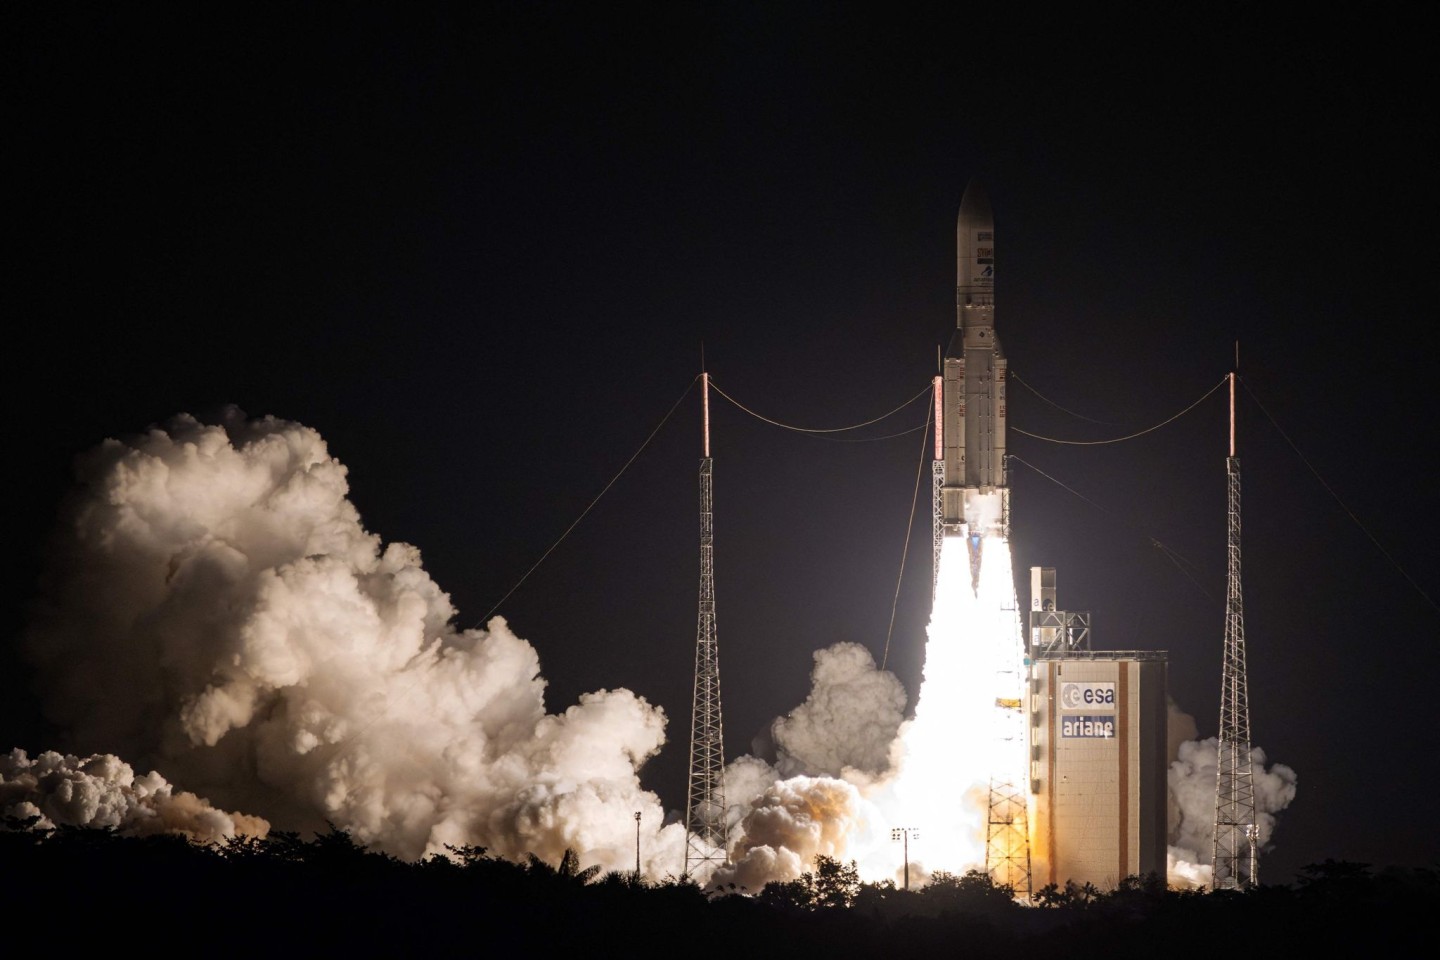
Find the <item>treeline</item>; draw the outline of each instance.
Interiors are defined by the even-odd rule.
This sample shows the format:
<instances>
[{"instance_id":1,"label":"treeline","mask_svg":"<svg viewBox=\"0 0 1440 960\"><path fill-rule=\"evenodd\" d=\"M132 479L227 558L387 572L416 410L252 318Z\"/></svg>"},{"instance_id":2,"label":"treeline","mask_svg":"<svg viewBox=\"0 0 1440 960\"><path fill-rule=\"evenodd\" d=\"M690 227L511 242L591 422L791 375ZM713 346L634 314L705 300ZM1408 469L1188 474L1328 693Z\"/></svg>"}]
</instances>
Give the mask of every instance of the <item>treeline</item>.
<instances>
[{"instance_id":1,"label":"treeline","mask_svg":"<svg viewBox=\"0 0 1440 960\"><path fill-rule=\"evenodd\" d=\"M967 956L1016 949L1052 951L1055 958L1214 957L1235 951L1323 949L1325 953L1398 949L1432 926L1440 906L1440 870L1385 868L1332 860L1310 866L1295 885L1262 886L1243 893L1173 892L1159 878L1128 878L1114 892L1074 886L1037 890L1033 905L1022 905L982 873L937 874L919 891L860 882L854 865L823 858L795 882L770 884L756 894L736 888L707 892L686 881L642 882L630 874L581 869L571 853L556 867L537 859L515 864L470 847L411 863L369 850L336 829L307 841L290 832L203 848L171 834L139 838L80 828L37 830L13 821L0 828L0 911L12 936L22 928L73 946L100 936L109 945L132 940L135 946L236 955L262 950L314 950L322 954L411 955L420 950L537 954L793 956L799 951L833 956Z\"/></svg>"}]
</instances>

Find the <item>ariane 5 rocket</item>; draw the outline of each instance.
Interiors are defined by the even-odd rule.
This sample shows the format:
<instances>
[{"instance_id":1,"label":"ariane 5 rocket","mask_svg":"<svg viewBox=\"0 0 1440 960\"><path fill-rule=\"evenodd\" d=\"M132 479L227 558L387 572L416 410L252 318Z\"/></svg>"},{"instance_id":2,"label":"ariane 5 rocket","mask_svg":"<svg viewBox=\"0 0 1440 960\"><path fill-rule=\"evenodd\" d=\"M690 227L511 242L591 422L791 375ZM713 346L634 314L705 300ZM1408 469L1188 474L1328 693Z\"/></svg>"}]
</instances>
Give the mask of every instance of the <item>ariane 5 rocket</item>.
<instances>
[{"instance_id":1,"label":"ariane 5 rocket","mask_svg":"<svg viewBox=\"0 0 1440 960\"><path fill-rule=\"evenodd\" d=\"M942 375L936 378L936 459L943 463L938 520L946 536L965 536L970 540L972 559L978 566L980 544L986 536L1009 537L1009 493L1006 468L1006 402L1007 364L995 331L995 228L990 204L981 186L971 180L964 192L957 221L957 328L944 355Z\"/></svg>"}]
</instances>

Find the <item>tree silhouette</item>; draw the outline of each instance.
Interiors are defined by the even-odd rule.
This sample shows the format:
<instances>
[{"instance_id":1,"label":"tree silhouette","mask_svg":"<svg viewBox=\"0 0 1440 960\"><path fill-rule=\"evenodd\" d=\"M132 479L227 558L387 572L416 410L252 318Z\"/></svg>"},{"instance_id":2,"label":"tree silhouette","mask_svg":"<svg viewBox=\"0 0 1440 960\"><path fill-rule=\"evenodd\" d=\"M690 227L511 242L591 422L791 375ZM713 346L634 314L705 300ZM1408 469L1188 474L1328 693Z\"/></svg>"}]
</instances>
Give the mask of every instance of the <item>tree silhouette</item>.
<instances>
[{"instance_id":1,"label":"tree silhouette","mask_svg":"<svg viewBox=\"0 0 1440 960\"><path fill-rule=\"evenodd\" d=\"M528 856L526 871L531 878L542 885L557 889L571 889L585 886L600 873L600 865L580 869L578 854L571 848L566 847L558 866L553 866L533 853Z\"/></svg>"},{"instance_id":2,"label":"tree silhouette","mask_svg":"<svg viewBox=\"0 0 1440 960\"><path fill-rule=\"evenodd\" d=\"M897 891L893 882L860 884L856 864L822 856L797 880L767 885L759 895L710 896L689 880L636 884L630 870L600 876L571 850L553 866L535 857L519 863L467 846L411 863L372 850L335 828L306 841L284 831L205 847L173 835L134 837L103 830L62 827L46 830L13 818L0 824L0 861L5 874L8 915L59 930L81 917L99 930L154 916L156 891L164 891L163 931L199 942L224 930L223 952L256 951L381 954L474 950L477 944L499 954L592 952L599 945L629 944L635 952L655 952L704 929L704 953L750 955L768 943L824 955L829 960L895 951L948 956L958 943L977 956L1020 950L1075 959L1187 954L1210 946L1196 932L1223 929L1254 951L1287 955L1306 937L1338 955L1398 955L1440 912L1440 870L1325 861L1307 866L1296 887L1261 885L1245 891L1171 891L1158 876L1127 877L1108 893L1083 884L1047 885L1034 894L1039 910L1018 905L983 872L936 873L921 891ZM237 904L256 922L236 924Z\"/></svg>"},{"instance_id":3,"label":"tree silhouette","mask_svg":"<svg viewBox=\"0 0 1440 960\"><path fill-rule=\"evenodd\" d=\"M817 907L830 908L848 908L854 905L860 886L857 864L853 860L846 864L834 858L821 855L815 858L815 871L802 874L802 879L810 890L813 904Z\"/></svg>"},{"instance_id":4,"label":"tree silhouette","mask_svg":"<svg viewBox=\"0 0 1440 960\"><path fill-rule=\"evenodd\" d=\"M803 873L797 880L768 883L763 890L760 899L771 906L787 909L815 910L825 908L848 908L854 905L861 888L857 865L853 860L847 864L825 855L818 855L814 862L814 870Z\"/></svg>"}]
</instances>

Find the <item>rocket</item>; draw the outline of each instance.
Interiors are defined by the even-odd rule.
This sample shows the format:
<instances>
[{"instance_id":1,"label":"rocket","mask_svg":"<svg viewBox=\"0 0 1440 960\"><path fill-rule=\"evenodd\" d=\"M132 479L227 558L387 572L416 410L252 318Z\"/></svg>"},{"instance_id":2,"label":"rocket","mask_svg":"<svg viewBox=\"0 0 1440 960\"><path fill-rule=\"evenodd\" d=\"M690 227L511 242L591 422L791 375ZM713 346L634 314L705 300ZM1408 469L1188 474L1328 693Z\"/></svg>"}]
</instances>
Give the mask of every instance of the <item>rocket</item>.
<instances>
[{"instance_id":1,"label":"rocket","mask_svg":"<svg viewBox=\"0 0 1440 960\"><path fill-rule=\"evenodd\" d=\"M978 567L979 549L984 536L1009 536L1009 493L1006 470L1006 400L1007 364L995 331L995 228L990 204L982 188L972 180L964 192L957 221L957 327L943 358L942 375L936 378L936 459L942 463L937 523L946 536L966 536L970 541L972 560Z\"/></svg>"}]
</instances>

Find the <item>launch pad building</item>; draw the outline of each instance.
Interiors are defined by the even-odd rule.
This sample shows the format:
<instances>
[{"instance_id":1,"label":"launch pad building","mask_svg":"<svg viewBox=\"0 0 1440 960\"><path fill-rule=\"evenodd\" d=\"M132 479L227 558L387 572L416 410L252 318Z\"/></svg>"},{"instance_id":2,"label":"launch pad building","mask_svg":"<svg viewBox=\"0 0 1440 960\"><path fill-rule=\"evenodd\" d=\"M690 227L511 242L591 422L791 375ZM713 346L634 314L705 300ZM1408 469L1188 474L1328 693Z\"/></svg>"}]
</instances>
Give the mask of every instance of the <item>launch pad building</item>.
<instances>
[{"instance_id":1,"label":"launch pad building","mask_svg":"<svg viewBox=\"0 0 1440 960\"><path fill-rule=\"evenodd\" d=\"M1103 890L1113 889L1125 876L1153 874L1165 877L1168 749L1166 728L1167 657L1160 651L1097 651L1089 649L1089 615L1056 610L1053 569L1032 568L1030 635L1027 658L1029 710L1032 888L1091 883Z\"/></svg>"}]
</instances>

